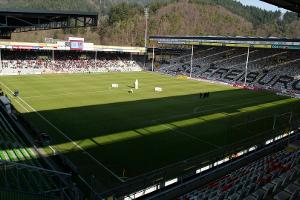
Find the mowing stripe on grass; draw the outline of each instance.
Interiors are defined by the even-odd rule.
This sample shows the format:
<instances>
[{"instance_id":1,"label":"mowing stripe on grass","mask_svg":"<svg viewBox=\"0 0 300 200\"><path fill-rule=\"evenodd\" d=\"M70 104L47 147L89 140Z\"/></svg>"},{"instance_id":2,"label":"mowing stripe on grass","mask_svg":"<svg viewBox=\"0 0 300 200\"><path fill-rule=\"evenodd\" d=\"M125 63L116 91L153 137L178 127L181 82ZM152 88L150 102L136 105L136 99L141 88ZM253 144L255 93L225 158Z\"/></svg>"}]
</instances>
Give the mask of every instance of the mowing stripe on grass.
<instances>
[{"instance_id":1,"label":"mowing stripe on grass","mask_svg":"<svg viewBox=\"0 0 300 200\"><path fill-rule=\"evenodd\" d=\"M81 96L83 94L91 94L100 93L107 92L110 90L99 90L101 91L85 92L72 92L60 94L47 95L47 97L55 97L66 96L75 95L79 95ZM45 97L45 95L34 95L36 96L32 96L22 97L25 99L30 99L34 98Z\"/></svg>"},{"instance_id":2,"label":"mowing stripe on grass","mask_svg":"<svg viewBox=\"0 0 300 200\"><path fill-rule=\"evenodd\" d=\"M58 128L42 115L31 106L25 101L22 98L18 97L17 97L20 101L24 103L28 107L42 119L46 122L56 130L67 139L74 145L83 152L89 157L111 174L111 175L117 179L122 182L126 182L124 180L117 175L111 170L102 163L99 161L89 153L86 151L79 145L75 142ZM7 86L4 83L0 82L4 87L8 89L11 94L13 94L13 91Z\"/></svg>"}]
</instances>

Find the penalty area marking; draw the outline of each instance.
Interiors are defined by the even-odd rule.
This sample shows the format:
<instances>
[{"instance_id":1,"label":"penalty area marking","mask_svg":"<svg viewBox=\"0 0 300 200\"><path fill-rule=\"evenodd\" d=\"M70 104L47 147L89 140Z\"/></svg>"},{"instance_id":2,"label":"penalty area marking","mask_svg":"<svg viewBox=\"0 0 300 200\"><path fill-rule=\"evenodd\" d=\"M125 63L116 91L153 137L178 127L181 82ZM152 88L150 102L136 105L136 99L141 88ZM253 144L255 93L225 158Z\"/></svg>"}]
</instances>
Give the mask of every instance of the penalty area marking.
<instances>
[{"instance_id":1,"label":"penalty area marking","mask_svg":"<svg viewBox=\"0 0 300 200\"><path fill-rule=\"evenodd\" d=\"M17 98L26 105L42 119L46 122L62 135L67 139L74 145L79 149L86 155L89 157L99 165L105 169L107 171L114 177L120 181L121 182L125 182L122 178L117 175L111 170L102 163L99 161L89 153L86 151L79 145L69 137L62 131L53 124L41 114L37 111L25 101L22 98L18 97ZM13 94L13 91L7 86L2 82L0 82L3 86L9 90L9 92Z\"/></svg>"}]
</instances>

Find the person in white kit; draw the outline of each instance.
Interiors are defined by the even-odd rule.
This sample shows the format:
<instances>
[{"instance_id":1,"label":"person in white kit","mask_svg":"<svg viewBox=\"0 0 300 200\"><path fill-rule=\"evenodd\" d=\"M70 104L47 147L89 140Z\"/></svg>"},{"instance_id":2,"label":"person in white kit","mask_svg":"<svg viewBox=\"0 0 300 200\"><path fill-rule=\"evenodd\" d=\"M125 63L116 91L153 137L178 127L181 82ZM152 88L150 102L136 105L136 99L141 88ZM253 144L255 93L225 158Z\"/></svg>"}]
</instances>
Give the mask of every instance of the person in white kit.
<instances>
[{"instance_id":1,"label":"person in white kit","mask_svg":"<svg viewBox=\"0 0 300 200\"><path fill-rule=\"evenodd\" d=\"M136 78L135 82L134 86L135 84L135 89L138 89L139 87L139 83L137 79Z\"/></svg>"}]
</instances>

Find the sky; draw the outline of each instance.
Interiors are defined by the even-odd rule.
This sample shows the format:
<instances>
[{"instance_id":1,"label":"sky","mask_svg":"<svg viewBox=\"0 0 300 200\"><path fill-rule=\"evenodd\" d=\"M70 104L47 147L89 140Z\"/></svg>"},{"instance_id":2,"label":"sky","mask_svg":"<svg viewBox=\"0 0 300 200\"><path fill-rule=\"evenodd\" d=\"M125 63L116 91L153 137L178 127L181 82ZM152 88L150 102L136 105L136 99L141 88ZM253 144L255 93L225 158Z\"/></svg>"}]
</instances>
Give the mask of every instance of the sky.
<instances>
[{"instance_id":1,"label":"sky","mask_svg":"<svg viewBox=\"0 0 300 200\"><path fill-rule=\"evenodd\" d=\"M281 10L282 12L286 12L286 10L281 8L279 8L276 6L274 6L270 4L263 2L259 0L236 0L238 1L245 5L250 5L254 6L267 10L275 11L277 10Z\"/></svg>"}]
</instances>

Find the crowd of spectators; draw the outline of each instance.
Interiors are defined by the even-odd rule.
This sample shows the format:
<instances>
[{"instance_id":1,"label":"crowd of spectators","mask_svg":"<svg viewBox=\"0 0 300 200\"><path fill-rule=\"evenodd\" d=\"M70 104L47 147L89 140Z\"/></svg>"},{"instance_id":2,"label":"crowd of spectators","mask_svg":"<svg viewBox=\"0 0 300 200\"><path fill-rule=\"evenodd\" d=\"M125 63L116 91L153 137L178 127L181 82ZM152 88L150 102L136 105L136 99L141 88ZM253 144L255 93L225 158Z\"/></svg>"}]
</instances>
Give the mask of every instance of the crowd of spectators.
<instances>
[{"instance_id":1,"label":"crowd of spectators","mask_svg":"<svg viewBox=\"0 0 300 200\"><path fill-rule=\"evenodd\" d=\"M136 61L132 60L127 56L123 55L111 54L100 54L99 52L96 57L95 52L60 51L55 51L53 55L52 52L44 51L2 51L2 59L0 67L0 74L5 75L30 74L55 73L72 73L95 72L108 72L117 71L121 72L130 71L141 71L142 69Z\"/></svg>"}]
</instances>

